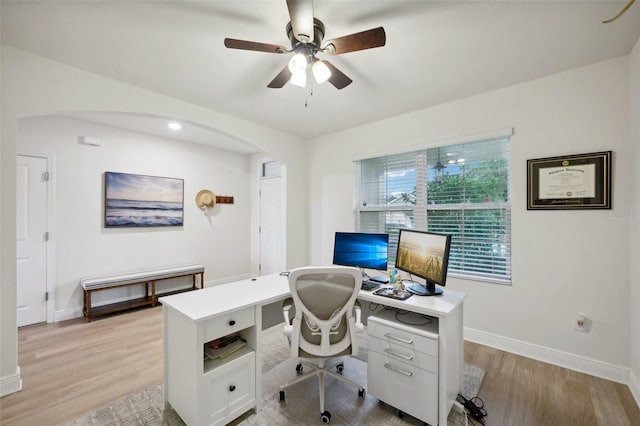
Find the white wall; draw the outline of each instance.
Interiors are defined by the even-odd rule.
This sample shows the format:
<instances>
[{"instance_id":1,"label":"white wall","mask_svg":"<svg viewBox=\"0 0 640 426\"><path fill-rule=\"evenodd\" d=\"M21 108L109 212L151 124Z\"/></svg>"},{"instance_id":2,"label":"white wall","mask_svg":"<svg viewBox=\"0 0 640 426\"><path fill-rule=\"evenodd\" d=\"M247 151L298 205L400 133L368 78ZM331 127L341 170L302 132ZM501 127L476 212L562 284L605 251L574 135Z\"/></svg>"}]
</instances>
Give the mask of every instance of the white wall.
<instances>
[{"instance_id":1,"label":"white wall","mask_svg":"<svg viewBox=\"0 0 640 426\"><path fill-rule=\"evenodd\" d=\"M82 316L82 295L79 278L86 276L192 263L204 264L206 283L224 280L234 280L249 276L250 266L250 156L190 143L156 137L57 116L19 119L18 153L44 155L53 158L52 188L54 216L51 243L55 245L55 265L48 265L56 273L52 281L55 321ZM184 178L184 227L107 229L103 225L103 176L106 171ZM202 189L209 189L220 195L234 195L234 204L216 206L205 215L195 204L195 194ZM138 286L94 294L94 304L140 295L142 288ZM98 137L104 145L97 147L78 144L79 136ZM157 283L160 288L191 283L191 278Z\"/></svg>"},{"instance_id":2,"label":"white wall","mask_svg":"<svg viewBox=\"0 0 640 426\"><path fill-rule=\"evenodd\" d=\"M17 360L16 295L15 206L16 186L16 149L19 119L69 111L107 111L146 114L172 118L212 128L252 144L287 167L286 194L302 194L307 190L306 147L302 140L289 134L132 86L2 45L0 50L2 66L1 81L1 106L0 189L2 194L0 208L0 396L18 390L22 384ZM307 202L303 197L287 196L286 221L287 268L307 264Z\"/></svg>"},{"instance_id":3,"label":"white wall","mask_svg":"<svg viewBox=\"0 0 640 426\"><path fill-rule=\"evenodd\" d=\"M630 56L630 75L631 79L630 102L630 122L631 126L630 139L632 150L630 157L633 171L631 196L632 200L632 206L629 217L630 223L629 239L630 243L630 285L631 289L630 306L631 315L630 319L631 329L630 339L631 345L631 375L630 386L637 402L640 406L640 267L640 216L640 92L640 38Z\"/></svg>"},{"instance_id":4,"label":"white wall","mask_svg":"<svg viewBox=\"0 0 640 426\"><path fill-rule=\"evenodd\" d=\"M629 57L624 57L533 81L333 134L313 140L309 149L310 181L310 254L313 263L325 263L332 249L331 236L335 230L354 226L352 204L330 202L332 197L339 200L352 198L352 158L438 145L438 140L508 128L514 128L511 146L513 285L509 286L450 278L446 286L467 292L464 337L624 382L628 382L630 317L629 292L628 213L631 206L629 123ZM614 150L613 211L526 211L526 159L605 150ZM576 315L583 311L592 322L589 334L573 331Z\"/></svg>"}]
</instances>

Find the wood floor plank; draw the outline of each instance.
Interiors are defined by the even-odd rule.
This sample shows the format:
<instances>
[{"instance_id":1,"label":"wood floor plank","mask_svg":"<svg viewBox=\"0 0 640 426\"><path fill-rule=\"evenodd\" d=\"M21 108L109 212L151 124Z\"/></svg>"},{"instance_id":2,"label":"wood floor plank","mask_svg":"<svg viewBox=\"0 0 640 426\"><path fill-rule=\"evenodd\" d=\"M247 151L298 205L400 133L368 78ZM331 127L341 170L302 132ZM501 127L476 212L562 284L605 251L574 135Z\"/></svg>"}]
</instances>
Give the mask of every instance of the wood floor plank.
<instances>
[{"instance_id":1,"label":"wood floor plank","mask_svg":"<svg viewBox=\"0 0 640 426\"><path fill-rule=\"evenodd\" d=\"M19 363L23 380L23 390L0 399L0 420L3 425L41 425L62 424L88 412L102 407L114 400L163 382L162 307L157 307L100 318L90 323L79 319L52 324L32 326L19 329L18 337Z\"/></svg>"},{"instance_id":2,"label":"wood floor plank","mask_svg":"<svg viewBox=\"0 0 640 426\"><path fill-rule=\"evenodd\" d=\"M101 408L119 398L161 383L163 378L162 306L102 317L88 323L83 319L20 328L18 332L19 363L23 382L23 390L0 399L0 424L8 426L19 425L27 426L64 424L90 411ZM486 424L492 426L581 426L640 425L640 410L627 386L562 368L471 342L464 342L465 361L485 369L485 376L478 395L482 400L488 413Z\"/></svg>"},{"instance_id":3,"label":"wood floor plank","mask_svg":"<svg viewBox=\"0 0 640 426\"><path fill-rule=\"evenodd\" d=\"M619 426L632 426L619 397L616 391L616 384L596 377L590 379L589 388L592 400L595 406L599 424L604 424L606 423Z\"/></svg>"}]
</instances>

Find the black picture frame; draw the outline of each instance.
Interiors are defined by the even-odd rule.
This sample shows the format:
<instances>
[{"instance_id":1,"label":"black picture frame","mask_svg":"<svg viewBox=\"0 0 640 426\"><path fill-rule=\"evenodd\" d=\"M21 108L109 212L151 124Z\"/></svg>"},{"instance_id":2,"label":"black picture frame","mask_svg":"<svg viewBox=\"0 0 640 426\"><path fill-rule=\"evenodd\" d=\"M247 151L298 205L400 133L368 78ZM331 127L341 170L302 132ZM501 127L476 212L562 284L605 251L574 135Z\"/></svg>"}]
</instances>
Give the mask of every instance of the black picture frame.
<instances>
[{"instance_id":1,"label":"black picture frame","mask_svg":"<svg viewBox=\"0 0 640 426\"><path fill-rule=\"evenodd\" d=\"M184 222L184 180L179 178L153 176L114 172L106 171L104 175L104 228L161 227L182 227Z\"/></svg>"},{"instance_id":2,"label":"black picture frame","mask_svg":"<svg viewBox=\"0 0 640 426\"><path fill-rule=\"evenodd\" d=\"M527 210L571 210L594 209L611 209L611 201L612 151L599 152L534 159L527 160Z\"/></svg>"}]
</instances>

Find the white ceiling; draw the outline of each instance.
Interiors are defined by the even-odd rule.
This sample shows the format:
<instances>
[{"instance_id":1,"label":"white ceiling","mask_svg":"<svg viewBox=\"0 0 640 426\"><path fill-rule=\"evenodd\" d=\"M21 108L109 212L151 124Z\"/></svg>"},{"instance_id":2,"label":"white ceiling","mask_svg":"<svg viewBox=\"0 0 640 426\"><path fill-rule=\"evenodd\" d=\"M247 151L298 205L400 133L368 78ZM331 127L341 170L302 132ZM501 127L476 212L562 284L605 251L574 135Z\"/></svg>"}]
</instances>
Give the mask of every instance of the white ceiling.
<instances>
[{"instance_id":1,"label":"white ceiling","mask_svg":"<svg viewBox=\"0 0 640 426\"><path fill-rule=\"evenodd\" d=\"M314 0L314 15L325 23L327 40L383 25L388 39L385 47L326 58L355 81L340 91L327 83L313 88L313 92L287 84L282 90L265 87L289 60L289 56L224 48L223 39L227 37L290 46L284 29L289 20L285 0L177 0L173 1L135 0L47 0L1 0L2 43L67 64L244 119L309 138L504 87L592 63L628 54L640 36L640 4L634 4L620 19L607 25L600 22L615 15L627 1L555 1L492 1ZM119 115L83 116L116 126ZM226 135L227 149L251 149ZM135 117L125 117L131 127Z\"/></svg>"}]
</instances>

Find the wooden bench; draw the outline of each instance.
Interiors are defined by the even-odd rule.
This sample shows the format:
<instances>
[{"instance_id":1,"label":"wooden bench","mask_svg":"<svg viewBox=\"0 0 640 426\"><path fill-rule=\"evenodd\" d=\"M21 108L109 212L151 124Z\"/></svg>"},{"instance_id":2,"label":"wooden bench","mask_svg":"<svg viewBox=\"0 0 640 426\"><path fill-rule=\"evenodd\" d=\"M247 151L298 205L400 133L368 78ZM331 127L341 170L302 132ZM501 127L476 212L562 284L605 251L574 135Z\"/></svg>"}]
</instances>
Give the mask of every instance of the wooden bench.
<instances>
[{"instance_id":1,"label":"wooden bench","mask_svg":"<svg viewBox=\"0 0 640 426\"><path fill-rule=\"evenodd\" d=\"M171 267L136 271L125 273L104 275L84 278L80 280L84 294L84 302L83 313L87 321L91 321L94 316L103 315L123 310L150 305L155 307L159 296L156 292L156 281L188 276L192 276L192 287L162 293L161 296L187 291L196 290L197 276L199 276L200 289L204 288L204 265L183 265ZM135 285L145 285L145 297L93 307L91 297L93 292ZM152 289L149 295L149 288Z\"/></svg>"}]
</instances>

